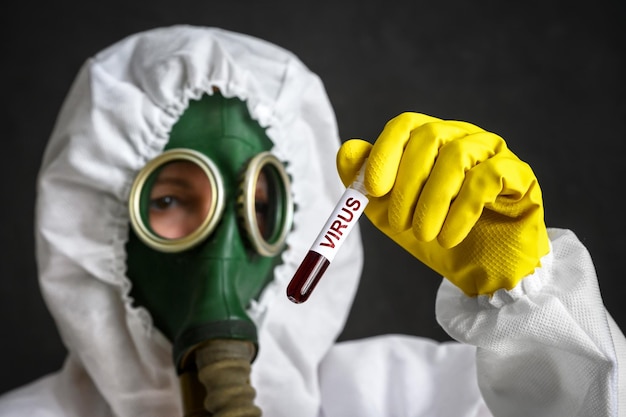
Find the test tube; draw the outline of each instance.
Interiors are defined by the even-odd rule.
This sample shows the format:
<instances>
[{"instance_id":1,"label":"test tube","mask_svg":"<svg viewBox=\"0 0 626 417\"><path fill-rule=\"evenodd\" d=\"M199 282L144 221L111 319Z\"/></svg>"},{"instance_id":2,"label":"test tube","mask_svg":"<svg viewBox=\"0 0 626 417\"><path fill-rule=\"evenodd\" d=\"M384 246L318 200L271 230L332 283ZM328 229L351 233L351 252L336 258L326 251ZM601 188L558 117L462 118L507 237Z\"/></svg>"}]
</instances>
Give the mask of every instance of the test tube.
<instances>
[{"instance_id":1,"label":"test tube","mask_svg":"<svg viewBox=\"0 0 626 417\"><path fill-rule=\"evenodd\" d=\"M287 290L287 298L297 304L305 302L308 298L334 258L339 249L362 214L369 201L363 182L366 160L360 169L356 179L345 191L333 211L288 285Z\"/></svg>"}]
</instances>

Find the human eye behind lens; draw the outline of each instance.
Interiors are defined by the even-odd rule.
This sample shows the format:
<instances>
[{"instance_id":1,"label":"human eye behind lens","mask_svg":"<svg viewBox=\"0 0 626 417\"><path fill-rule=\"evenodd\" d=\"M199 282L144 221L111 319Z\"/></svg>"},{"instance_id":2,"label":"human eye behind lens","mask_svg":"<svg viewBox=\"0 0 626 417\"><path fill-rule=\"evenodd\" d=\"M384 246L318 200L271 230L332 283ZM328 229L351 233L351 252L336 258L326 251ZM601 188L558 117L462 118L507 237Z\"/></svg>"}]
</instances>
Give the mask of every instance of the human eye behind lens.
<instances>
[{"instance_id":1,"label":"human eye behind lens","mask_svg":"<svg viewBox=\"0 0 626 417\"><path fill-rule=\"evenodd\" d=\"M255 214L258 228L262 235L265 236L267 232L267 219L269 207L269 203L265 201L255 201Z\"/></svg>"},{"instance_id":2,"label":"human eye behind lens","mask_svg":"<svg viewBox=\"0 0 626 417\"><path fill-rule=\"evenodd\" d=\"M167 195L155 198L152 198L149 203L150 210L158 211L162 212L172 208L179 205L177 198L171 195Z\"/></svg>"},{"instance_id":3,"label":"human eye behind lens","mask_svg":"<svg viewBox=\"0 0 626 417\"><path fill-rule=\"evenodd\" d=\"M146 221L151 231L159 237L167 239L178 239L189 235L201 229L204 223L208 222L214 194L213 185L207 173L194 162L179 160L163 165L156 171L152 175L147 194L144 201L143 210L147 211Z\"/></svg>"}]
</instances>

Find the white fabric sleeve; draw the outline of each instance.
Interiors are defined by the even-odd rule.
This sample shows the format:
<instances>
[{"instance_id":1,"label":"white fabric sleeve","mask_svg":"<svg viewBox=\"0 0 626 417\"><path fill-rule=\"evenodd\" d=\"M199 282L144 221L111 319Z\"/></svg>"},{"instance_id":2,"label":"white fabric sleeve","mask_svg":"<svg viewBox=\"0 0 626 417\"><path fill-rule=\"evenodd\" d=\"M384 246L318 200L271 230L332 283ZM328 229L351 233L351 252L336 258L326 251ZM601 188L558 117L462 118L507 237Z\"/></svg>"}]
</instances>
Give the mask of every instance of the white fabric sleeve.
<instances>
[{"instance_id":1,"label":"white fabric sleeve","mask_svg":"<svg viewBox=\"0 0 626 417\"><path fill-rule=\"evenodd\" d=\"M341 342L333 346L320 365L321 406L320 417L343 417L348 416L371 417L450 417L492 417L481 397L476 380L475 347L452 342L439 343L429 339L399 335L384 335L353 341Z\"/></svg>"},{"instance_id":2,"label":"white fabric sleeve","mask_svg":"<svg viewBox=\"0 0 626 417\"><path fill-rule=\"evenodd\" d=\"M623 403L626 395L624 377L620 377L619 359L624 365L624 336L603 305L593 264L588 252L573 233L567 230L550 229L551 251L542 261L542 265L531 275L522 280L518 286L510 291L500 290L492 296L468 297L447 280L442 283L437 296L436 312L438 321L452 338L477 347L476 356L478 383L484 399L495 416L569 416L626 416Z\"/></svg>"}]
</instances>

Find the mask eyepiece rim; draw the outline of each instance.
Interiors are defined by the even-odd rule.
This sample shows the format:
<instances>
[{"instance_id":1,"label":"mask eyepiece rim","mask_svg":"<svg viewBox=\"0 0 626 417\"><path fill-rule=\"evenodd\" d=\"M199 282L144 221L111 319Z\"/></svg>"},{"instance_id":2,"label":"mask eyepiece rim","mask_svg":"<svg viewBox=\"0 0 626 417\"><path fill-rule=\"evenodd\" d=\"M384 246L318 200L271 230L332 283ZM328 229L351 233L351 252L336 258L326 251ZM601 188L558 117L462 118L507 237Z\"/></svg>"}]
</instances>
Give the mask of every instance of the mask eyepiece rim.
<instances>
[{"instance_id":1,"label":"mask eyepiece rim","mask_svg":"<svg viewBox=\"0 0 626 417\"><path fill-rule=\"evenodd\" d=\"M293 221L293 199L290 186L290 179L282 162L271 152L265 151L254 156L248 163L242 183L239 203L240 217L251 244L256 252L263 256L270 257L278 255L283 249ZM257 222L255 203L256 182L262 170L269 165L282 185L281 196L282 200L277 215L279 219L276 226L279 230L272 233L272 238L270 242L262 235L261 230Z\"/></svg>"},{"instance_id":2,"label":"mask eyepiece rim","mask_svg":"<svg viewBox=\"0 0 626 417\"><path fill-rule=\"evenodd\" d=\"M200 243L215 229L224 208L224 188L218 168L208 157L201 153L187 148L174 148L165 151L151 160L140 170L132 184L128 204L131 226L138 237L147 245L156 250L167 253L184 251ZM142 215L142 197L144 193L144 189L151 175L166 164L175 161L188 161L197 165L206 175L213 191L210 207L204 220L194 231L183 237L175 239L163 238L150 229Z\"/></svg>"}]
</instances>

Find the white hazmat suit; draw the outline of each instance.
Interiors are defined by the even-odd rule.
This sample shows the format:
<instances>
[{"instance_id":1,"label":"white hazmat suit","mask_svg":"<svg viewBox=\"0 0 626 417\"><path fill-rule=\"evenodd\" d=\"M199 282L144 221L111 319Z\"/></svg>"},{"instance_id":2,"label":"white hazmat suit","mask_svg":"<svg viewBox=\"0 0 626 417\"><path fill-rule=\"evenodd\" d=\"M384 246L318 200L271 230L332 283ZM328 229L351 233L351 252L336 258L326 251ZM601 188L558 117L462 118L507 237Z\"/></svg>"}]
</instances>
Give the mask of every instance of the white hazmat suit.
<instances>
[{"instance_id":1,"label":"white hazmat suit","mask_svg":"<svg viewBox=\"0 0 626 417\"><path fill-rule=\"evenodd\" d=\"M249 311L258 328L260 349L252 368L251 383L257 391L256 402L267 417L426 416L474 417L481 416L626 416L625 338L603 306L590 256L571 231L550 229L551 251L542 261L542 267L512 290L470 299L444 278L437 297L436 315L443 328L459 342L438 343L417 337L392 335L339 343L334 342L344 324L358 284L363 257L358 229L351 234L308 302L298 306L285 297L286 286L325 221L344 189L335 171L334 158L340 144L334 115L321 81L291 53L259 39L214 28L175 26L135 34L109 47L85 63L67 97L45 153L39 177L36 217L37 255L42 292L69 353L62 369L0 397L0 416L172 417L181 415L181 400L169 342L152 324L149 312L132 304L129 279L125 275L125 243L129 231L128 197L135 174L163 150L170 130L189 102L217 87L225 97L240 97L274 143L273 153L287 162L297 209L282 264L275 269L275 277ZM421 279L408 271L406 279Z\"/></svg>"}]
</instances>

